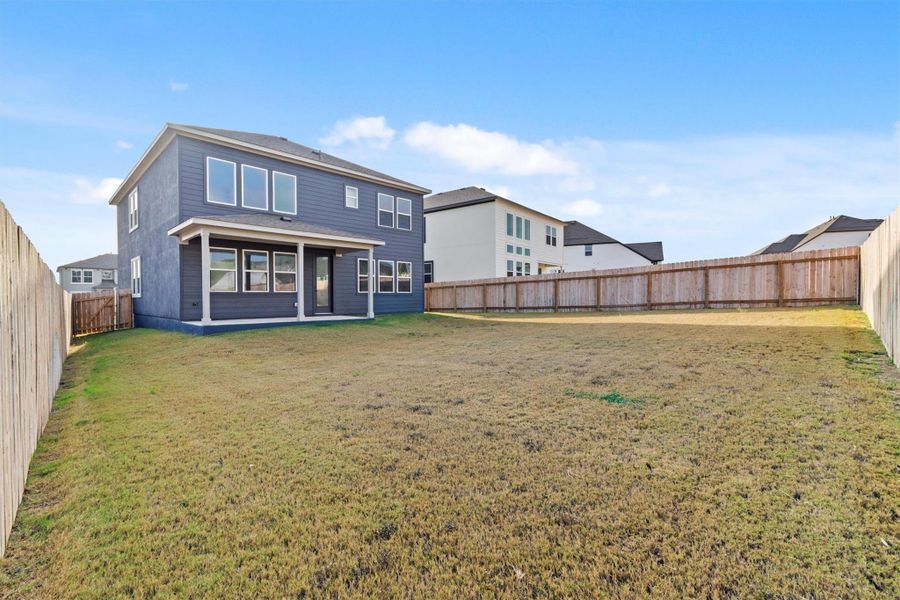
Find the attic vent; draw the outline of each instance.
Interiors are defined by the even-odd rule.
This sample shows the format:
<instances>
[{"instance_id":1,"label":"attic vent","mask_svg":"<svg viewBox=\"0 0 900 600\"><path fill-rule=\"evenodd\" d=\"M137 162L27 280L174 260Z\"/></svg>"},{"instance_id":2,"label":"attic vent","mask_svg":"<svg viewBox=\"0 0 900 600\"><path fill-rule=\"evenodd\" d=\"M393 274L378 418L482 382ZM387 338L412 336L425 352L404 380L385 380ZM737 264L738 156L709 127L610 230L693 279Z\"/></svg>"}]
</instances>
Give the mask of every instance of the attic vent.
<instances>
[{"instance_id":1,"label":"attic vent","mask_svg":"<svg viewBox=\"0 0 900 600\"><path fill-rule=\"evenodd\" d=\"M317 149L315 149L311 152L315 155L321 157L322 153L321 150Z\"/></svg>"},{"instance_id":2,"label":"attic vent","mask_svg":"<svg viewBox=\"0 0 900 600\"><path fill-rule=\"evenodd\" d=\"M286 216L282 216L281 215L280 220L286 222L291 222L292 220L292 218Z\"/></svg>"}]
</instances>

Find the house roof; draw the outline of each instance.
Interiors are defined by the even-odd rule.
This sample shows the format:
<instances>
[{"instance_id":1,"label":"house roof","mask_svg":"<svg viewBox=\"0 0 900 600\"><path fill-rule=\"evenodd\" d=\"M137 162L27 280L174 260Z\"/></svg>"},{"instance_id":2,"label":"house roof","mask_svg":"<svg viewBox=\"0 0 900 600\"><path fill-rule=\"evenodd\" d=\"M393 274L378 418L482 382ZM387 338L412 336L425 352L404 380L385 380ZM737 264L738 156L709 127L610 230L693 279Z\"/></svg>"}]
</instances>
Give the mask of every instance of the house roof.
<instances>
[{"instance_id":1,"label":"house roof","mask_svg":"<svg viewBox=\"0 0 900 600\"><path fill-rule=\"evenodd\" d=\"M566 221L564 233L564 246L587 245L613 243L619 243L617 240L577 221Z\"/></svg>"},{"instance_id":2,"label":"house roof","mask_svg":"<svg viewBox=\"0 0 900 600\"><path fill-rule=\"evenodd\" d=\"M460 189L434 194L424 199L424 213L427 214L452 209L492 202L499 200L504 201L557 222L565 223L561 220L509 199L498 195L479 187L469 186Z\"/></svg>"},{"instance_id":3,"label":"house roof","mask_svg":"<svg viewBox=\"0 0 900 600\"><path fill-rule=\"evenodd\" d=\"M59 266L57 272L63 269L76 268L83 268L109 270L113 270L117 269L117 254L113 253L108 253L81 260Z\"/></svg>"},{"instance_id":4,"label":"house roof","mask_svg":"<svg viewBox=\"0 0 900 600\"><path fill-rule=\"evenodd\" d=\"M224 215L196 216L190 218L168 231L168 235L175 235L190 227L206 225L238 226L234 228L250 231L293 234L299 237L306 236L339 242L343 241L371 245L384 245L384 241L368 238L355 233L303 222L290 217L265 214L240 214L238 215Z\"/></svg>"},{"instance_id":5,"label":"house roof","mask_svg":"<svg viewBox=\"0 0 900 600\"><path fill-rule=\"evenodd\" d=\"M844 215L838 215L800 234L791 234L753 253L755 255L790 252L811 241L820 235L827 233L862 231L871 231L877 228L883 221L882 219L861 219Z\"/></svg>"},{"instance_id":6,"label":"house roof","mask_svg":"<svg viewBox=\"0 0 900 600\"><path fill-rule=\"evenodd\" d=\"M429 194L431 190L382 173L289 140L285 137L233 130L203 127L191 125L167 123L110 199L110 204L118 204L139 178L172 140L176 135L180 135L269 156L321 170L343 174L360 179L420 194Z\"/></svg>"},{"instance_id":7,"label":"house roof","mask_svg":"<svg viewBox=\"0 0 900 600\"><path fill-rule=\"evenodd\" d=\"M661 241L654 241L656 242L629 243L624 245L654 263L661 262L664 260L663 245Z\"/></svg>"}]
</instances>

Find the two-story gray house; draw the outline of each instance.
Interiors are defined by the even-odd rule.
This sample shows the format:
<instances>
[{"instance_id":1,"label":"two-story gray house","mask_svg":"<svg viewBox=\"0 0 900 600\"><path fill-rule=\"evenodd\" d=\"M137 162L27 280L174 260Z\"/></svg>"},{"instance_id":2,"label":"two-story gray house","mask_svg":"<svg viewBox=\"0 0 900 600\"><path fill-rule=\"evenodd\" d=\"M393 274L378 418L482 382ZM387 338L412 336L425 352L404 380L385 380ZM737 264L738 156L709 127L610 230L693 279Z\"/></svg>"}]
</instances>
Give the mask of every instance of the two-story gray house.
<instances>
[{"instance_id":1,"label":"two-story gray house","mask_svg":"<svg viewBox=\"0 0 900 600\"><path fill-rule=\"evenodd\" d=\"M110 204L117 206L119 282L131 282L136 325L200 333L344 318L373 318L376 313L423 311L423 197L429 190L276 136L183 125L167 124L112 196Z\"/></svg>"}]
</instances>

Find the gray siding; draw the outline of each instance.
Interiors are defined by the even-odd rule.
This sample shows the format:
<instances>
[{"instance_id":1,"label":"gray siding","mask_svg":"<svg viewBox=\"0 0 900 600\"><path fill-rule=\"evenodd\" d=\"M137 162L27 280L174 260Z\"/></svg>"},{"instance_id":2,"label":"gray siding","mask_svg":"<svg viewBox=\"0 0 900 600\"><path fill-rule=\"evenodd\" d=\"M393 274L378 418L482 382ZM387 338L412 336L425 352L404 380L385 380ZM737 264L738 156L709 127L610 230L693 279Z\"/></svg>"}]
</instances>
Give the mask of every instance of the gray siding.
<instances>
[{"instance_id":1,"label":"gray siding","mask_svg":"<svg viewBox=\"0 0 900 600\"><path fill-rule=\"evenodd\" d=\"M214 215L228 215L261 212L240 207L241 163L268 169L270 173L269 205L271 209L271 171L276 170L296 176L298 184L298 220L330 227L385 241L386 245L375 250L375 259L410 261L413 265L413 294L376 294L375 313L422 311L424 307L423 294L423 233L422 196L375 184L288 163L188 138L178 137L179 161L178 187L181 201L178 223L193 216ZM224 294L213 294L211 310L213 319L279 316L292 315L280 297L265 298L263 294L245 294L238 292L226 301L218 297ZM364 256L363 252L345 253L334 261L334 312L342 314L364 314L366 310L366 296L356 293L356 258ZM205 164L207 155L237 163L238 206L234 207L205 203ZM186 320L199 320L200 289L199 284L199 245L191 244L181 250L183 281L180 292L181 319ZM377 195L379 191L412 200L412 231L377 227ZM359 209L344 207L344 185L353 185L359 189ZM311 263L307 263L306 277L307 307L311 306Z\"/></svg>"},{"instance_id":2,"label":"gray siding","mask_svg":"<svg viewBox=\"0 0 900 600\"><path fill-rule=\"evenodd\" d=\"M133 232L128 232L128 199L123 199L117 206L118 264L118 279L120 287L129 288L131 279L131 259L140 255L142 267L142 297L134 299L134 314L176 319L180 317L179 245L176 239L167 235L167 231L178 223L178 139L168 146L140 179L137 184L139 200L139 227Z\"/></svg>"}]
</instances>

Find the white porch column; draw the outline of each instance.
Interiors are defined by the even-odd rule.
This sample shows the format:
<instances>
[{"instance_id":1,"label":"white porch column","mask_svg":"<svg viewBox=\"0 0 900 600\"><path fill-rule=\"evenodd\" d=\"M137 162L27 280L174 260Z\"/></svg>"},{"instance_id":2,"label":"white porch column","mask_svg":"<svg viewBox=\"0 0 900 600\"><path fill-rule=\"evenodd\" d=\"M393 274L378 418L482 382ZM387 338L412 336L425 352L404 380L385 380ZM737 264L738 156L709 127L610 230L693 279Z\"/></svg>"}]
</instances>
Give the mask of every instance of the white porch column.
<instances>
[{"instance_id":1,"label":"white porch column","mask_svg":"<svg viewBox=\"0 0 900 600\"><path fill-rule=\"evenodd\" d=\"M368 292L367 297L368 302L367 315L368 318L374 318L374 293L375 279L374 274L375 270L374 255L373 248L370 247L368 251L368 258L369 262L368 269L368 280L369 278L367 289Z\"/></svg>"},{"instance_id":2,"label":"white porch column","mask_svg":"<svg viewBox=\"0 0 900 600\"><path fill-rule=\"evenodd\" d=\"M201 301L202 309L202 323L207 324L211 322L210 311L210 263L209 240L209 232L205 229L200 231L201 243L201 265L202 297Z\"/></svg>"},{"instance_id":3,"label":"white porch column","mask_svg":"<svg viewBox=\"0 0 900 600\"><path fill-rule=\"evenodd\" d=\"M305 319L304 308L304 243L300 241L297 245L297 271L296 275L297 291L297 320L301 321Z\"/></svg>"}]
</instances>

